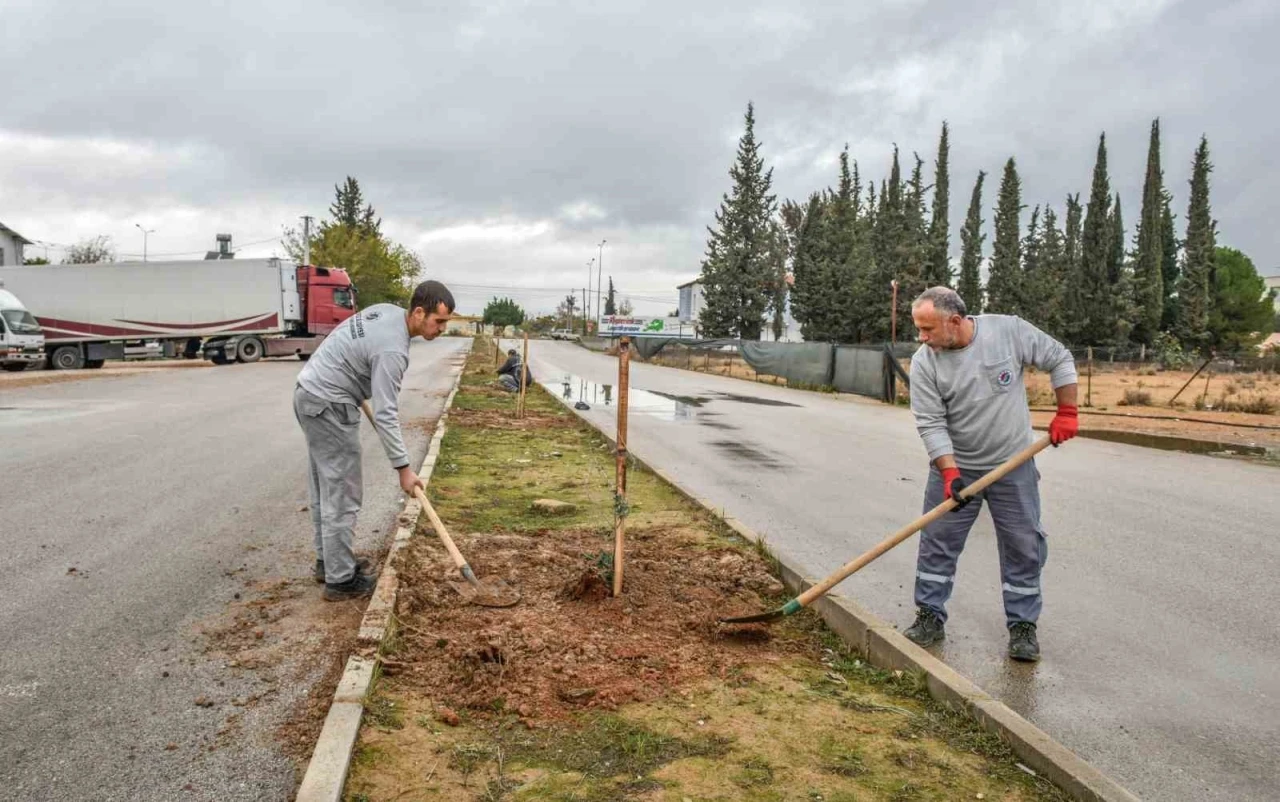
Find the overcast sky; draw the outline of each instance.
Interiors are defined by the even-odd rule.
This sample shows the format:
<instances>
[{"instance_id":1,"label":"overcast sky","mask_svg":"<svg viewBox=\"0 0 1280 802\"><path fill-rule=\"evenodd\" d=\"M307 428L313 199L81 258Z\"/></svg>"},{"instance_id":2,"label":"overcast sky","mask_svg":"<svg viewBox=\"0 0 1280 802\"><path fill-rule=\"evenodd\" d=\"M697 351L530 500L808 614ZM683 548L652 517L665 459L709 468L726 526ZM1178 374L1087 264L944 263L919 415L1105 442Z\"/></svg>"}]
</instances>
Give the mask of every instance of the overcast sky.
<instances>
[{"instance_id":1,"label":"overcast sky","mask_svg":"<svg viewBox=\"0 0 1280 802\"><path fill-rule=\"evenodd\" d=\"M956 0L850 3L532 2L436 3L408 0L226 2L211 6L144 0L118 3L0 0L0 221L34 240L60 245L98 234L110 235L124 259L141 254L143 224L152 255L197 259L218 232L232 232L242 256L279 254L278 236L302 214L325 215L336 181L354 174L384 220L384 230L422 255L429 275L455 286L465 312L475 312L498 287L534 309L551 309L570 287L581 287L604 238L604 270L643 313L673 310L676 285L697 276L707 225L721 196L748 99L756 103L759 136L780 197L801 197L834 181L838 151L847 141L866 178L886 174L893 142L932 161L942 120L953 127L951 229L958 230L977 170L989 171L987 229L999 171L1010 154L1018 159L1027 206L1088 191L1097 135L1107 131L1113 189L1121 191L1130 238L1138 215L1149 122L1162 118L1165 174L1183 230L1190 163L1198 136L1208 134L1214 162L1212 201L1221 241L1250 253L1263 274L1280 273L1280 50L1280 3L1269 0L1231 2Z\"/></svg>"}]
</instances>

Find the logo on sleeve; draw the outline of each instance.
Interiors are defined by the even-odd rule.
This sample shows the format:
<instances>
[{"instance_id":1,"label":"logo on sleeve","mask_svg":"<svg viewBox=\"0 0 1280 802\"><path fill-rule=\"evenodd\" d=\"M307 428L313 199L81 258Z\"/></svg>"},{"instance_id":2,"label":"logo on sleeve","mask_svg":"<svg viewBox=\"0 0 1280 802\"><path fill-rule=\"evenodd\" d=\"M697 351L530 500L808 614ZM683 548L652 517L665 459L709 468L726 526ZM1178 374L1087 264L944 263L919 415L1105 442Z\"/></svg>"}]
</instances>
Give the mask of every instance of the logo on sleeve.
<instances>
[{"instance_id":1,"label":"logo on sleeve","mask_svg":"<svg viewBox=\"0 0 1280 802\"><path fill-rule=\"evenodd\" d=\"M364 312L363 315L366 321L372 322L378 320L381 316L381 312L376 310Z\"/></svg>"}]
</instances>

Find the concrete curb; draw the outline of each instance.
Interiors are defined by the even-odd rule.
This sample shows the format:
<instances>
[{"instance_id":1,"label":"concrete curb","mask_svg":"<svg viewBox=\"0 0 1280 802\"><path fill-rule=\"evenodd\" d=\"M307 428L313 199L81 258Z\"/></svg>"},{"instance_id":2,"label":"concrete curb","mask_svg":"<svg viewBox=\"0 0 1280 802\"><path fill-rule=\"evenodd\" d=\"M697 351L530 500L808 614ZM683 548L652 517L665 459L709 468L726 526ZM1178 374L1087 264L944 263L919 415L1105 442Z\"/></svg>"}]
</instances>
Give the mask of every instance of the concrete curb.
<instances>
[{"instance_id":1,"label":"concrete curb","mask_svg":"<svg viewBox=\"0 0 1280 802\"><path fill-rule=\"evenodd\" d=\"M1139 798L938 659L905 638L894 627L851 600L831 592L811 605L831 630L876 668L923 673L932 698L975 719L984 729L1004 740L1025 764L1078 802L1139 802ZM767 545L764 538L716 505L686 489L667 472L648 463L627 444L630 457L717 518L747 541ZM772 552L780 567L782 582L795 597L817 583L784 555ZM549 392L582 420L601 433L616 448L615 436L594 424L562 398Z\"/></svg>"},{"instance_id":2,"label":"concrete curb","mask_svg":"<svg viewBox=\"0 0 1280 802\"><path fill-rule=\"evenodd\" d=\"M378 649L391 631L399 582L393 559L409 541L421 510L420 501L409 497L397 519L397 529L373 595L363 616L357 639L359 651L349 657L295 800L299 802L340 802L361 723L364 701L377 676ZM419 473L425 483L429 483L439 454L448 415L465 369L465 359L458 365L452 388L447 398Z\"/></svg>"}]
</instances>

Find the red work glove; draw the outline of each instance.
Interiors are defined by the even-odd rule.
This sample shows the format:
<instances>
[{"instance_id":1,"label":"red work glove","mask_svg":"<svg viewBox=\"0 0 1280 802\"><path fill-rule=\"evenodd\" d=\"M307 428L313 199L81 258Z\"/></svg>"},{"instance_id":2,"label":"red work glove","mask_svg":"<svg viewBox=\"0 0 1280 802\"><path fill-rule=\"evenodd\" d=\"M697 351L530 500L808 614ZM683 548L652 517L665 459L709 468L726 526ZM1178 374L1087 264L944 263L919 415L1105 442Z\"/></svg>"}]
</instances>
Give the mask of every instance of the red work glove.
<instances>
[{"instance_id":1,"label":"red work glove","mask_svg":"<svg viewBox=\"0 0 1280 802\"><path fill-rule=\"evenodd\" d=\"M942 477L945 499L957 501L955 509L961 509L970 502L971 498L961 498L960 494L965 486L958 467L950 467L942 470Z\"/></svg>"},{"instance_id":2,"label":"red work glove","mask_svg":"<svg viewBox=\"0 0 1280 802\"><path fill-rule=\"evenodd\" d=\"M1078 431L1078 411L1075 405L1059 405L1057 413L1051 422L1049 428L1049 432L1051 443L1055 447L1077 435Z\"/></svg>"}]
</instances>

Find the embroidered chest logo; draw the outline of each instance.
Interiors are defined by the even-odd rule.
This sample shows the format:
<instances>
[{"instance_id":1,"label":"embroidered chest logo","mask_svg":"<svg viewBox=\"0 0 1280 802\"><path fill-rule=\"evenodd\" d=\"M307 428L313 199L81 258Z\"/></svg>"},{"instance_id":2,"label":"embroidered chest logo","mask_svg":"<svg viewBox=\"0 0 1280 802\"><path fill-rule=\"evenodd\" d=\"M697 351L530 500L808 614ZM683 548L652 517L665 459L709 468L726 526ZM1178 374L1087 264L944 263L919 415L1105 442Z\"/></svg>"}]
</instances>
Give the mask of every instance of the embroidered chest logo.
<instances>
[{"instance_id":1,"label":"embroidered chest logo","mask_svg":"<svg viewBox=\"0 0 1280 802\"><path fill-rule=\"evenodd\" d=\"M995 380L1000 387L1006 387L1010 385L1013 379L1013 375L1011 371L1007 369L1000 371Z\"/></svg>"}]
</instances>

